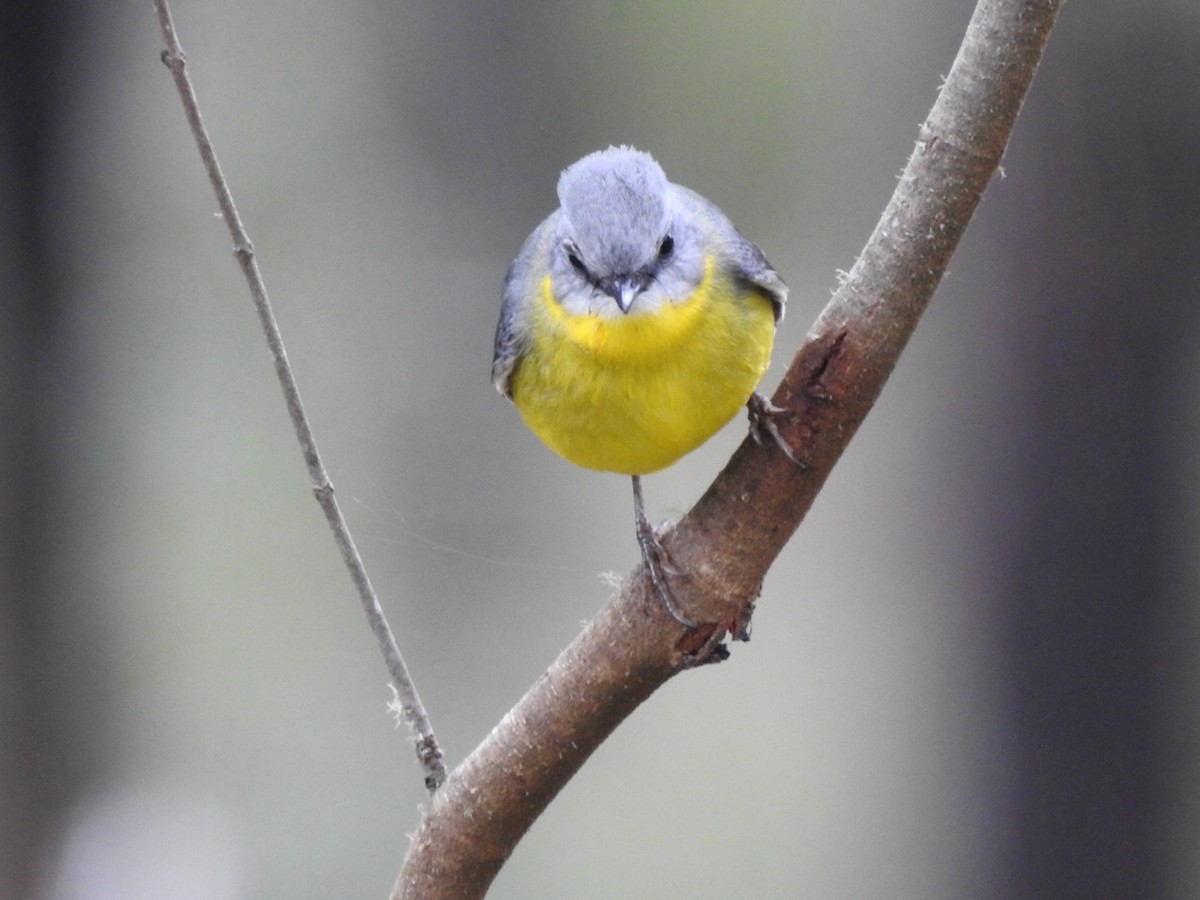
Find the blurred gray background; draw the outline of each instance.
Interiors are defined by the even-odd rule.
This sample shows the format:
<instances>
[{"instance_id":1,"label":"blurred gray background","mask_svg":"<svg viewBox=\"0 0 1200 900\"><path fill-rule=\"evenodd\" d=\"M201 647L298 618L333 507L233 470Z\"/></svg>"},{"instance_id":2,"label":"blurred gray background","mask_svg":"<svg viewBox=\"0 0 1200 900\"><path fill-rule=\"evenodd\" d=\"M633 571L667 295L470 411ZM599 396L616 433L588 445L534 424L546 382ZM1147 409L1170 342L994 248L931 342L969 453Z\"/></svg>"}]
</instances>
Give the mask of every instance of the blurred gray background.
<instances>
[{"instance_id":1,"label":"blurred gray background","mask_svg":"<svg viewBox=\"0 0 1200 900\"><path fill-rule=\"evenodd\" d=\"M495 898L1192 897L1200 891L1200 170L1200 9L1193 0L1067 3L1006 159L896 375L764 587L753 641L728 662L674 680L620 728L535 826L494 885ZM386 714L385 673L307 482L261 336L166 69L151 5L47 1L1 12L0 245L0 896L20 898L384 898L426 797L404 735ZM203 111L259 256L327 465L453 765L480 740L611 592L601 576L636 562L627 479L575 469L543 448L489 385L491 342L504 269L527 232L554 207L557 172L585 152L624 141L654 152L672 178L712 197L765 251L793 289L767 386L771 388L881 211L970 17L971 2L691 3L230 2L176 3L175 15ZM741 421L645 487L653 519L676 517L697 498L745 432Z\"/></svg>"}]
</instances>

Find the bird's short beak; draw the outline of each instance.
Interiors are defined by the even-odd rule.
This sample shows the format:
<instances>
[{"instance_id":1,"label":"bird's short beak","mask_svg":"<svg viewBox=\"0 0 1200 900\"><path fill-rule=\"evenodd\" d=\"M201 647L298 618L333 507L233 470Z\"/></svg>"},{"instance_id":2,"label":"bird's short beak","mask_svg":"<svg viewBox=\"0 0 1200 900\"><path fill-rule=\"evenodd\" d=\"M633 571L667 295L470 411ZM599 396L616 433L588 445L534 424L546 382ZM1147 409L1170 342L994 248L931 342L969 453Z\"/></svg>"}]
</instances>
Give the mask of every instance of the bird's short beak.
<instances>
[{"instance_id":1,"label":"bird's short beak","mask_svg":"<svg viewBox=\"0 0 1200 900\"><path fill-rule=\"evenodd\" d=\"M636 297L644 290L647 282L642 275L624 275L611 277L602 281L600 287L607 294L612 297L622 312L627 313Z\"/></svg>"}]
</instances>

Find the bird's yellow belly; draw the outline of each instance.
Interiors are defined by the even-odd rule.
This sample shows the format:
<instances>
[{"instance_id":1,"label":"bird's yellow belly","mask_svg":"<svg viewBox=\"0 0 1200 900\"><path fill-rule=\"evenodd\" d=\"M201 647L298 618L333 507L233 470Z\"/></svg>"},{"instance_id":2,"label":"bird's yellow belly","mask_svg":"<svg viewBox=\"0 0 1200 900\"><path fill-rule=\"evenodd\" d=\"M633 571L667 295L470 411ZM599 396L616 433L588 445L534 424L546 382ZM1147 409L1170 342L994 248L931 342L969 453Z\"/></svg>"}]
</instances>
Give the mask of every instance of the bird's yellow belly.
<instances>
[{"instance_id":1,"label":"bird's yellow belly","mask_svg":"<svg viewBox=\"0 0 1200 900\"><path fill-rule=\"evenodd\" d=\"M715 283L711 259L703 282L691 299L667 305L654 312L613 317L568 314L553 298L547 277L533 313L536 319L531 344L515 370L511 386L513 400L529 428L554 451L579 466L633 475L649 473L666 467L707 440L736 414L752 393L768 365L775 328L774 308L767 298L751 290L734 297L729 292L745 288L730 282Z\"/></svg>"}]
</instances>

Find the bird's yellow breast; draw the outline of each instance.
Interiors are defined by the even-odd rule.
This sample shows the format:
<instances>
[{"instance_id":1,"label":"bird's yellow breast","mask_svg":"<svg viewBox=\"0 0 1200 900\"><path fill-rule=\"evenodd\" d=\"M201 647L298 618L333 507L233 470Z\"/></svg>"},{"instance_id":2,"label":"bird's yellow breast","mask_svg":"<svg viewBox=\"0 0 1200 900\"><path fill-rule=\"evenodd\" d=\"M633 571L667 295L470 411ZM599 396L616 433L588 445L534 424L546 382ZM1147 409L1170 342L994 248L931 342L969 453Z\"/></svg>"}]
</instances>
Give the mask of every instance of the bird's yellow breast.
<instances>
[{"instance_id":1,"label":"bird's yellow breast","mask_svg":"<svg viewBox=\"0 0 1200 900\"><path fill-rule=\"evenodd\" d=\"M688 300L664 304L655 311L617 317L568 313L554 296L549 275L541 282L539 296L531 311L531 340L512 377L511 396L529 428L562 457L583 467L629 474L646 474L665 467L704 442L732 418L749 397L768 366L776 319L771 301L739 280L716 273L713 259L708 258L702 283Z\"/></svg>"}]
</instances>

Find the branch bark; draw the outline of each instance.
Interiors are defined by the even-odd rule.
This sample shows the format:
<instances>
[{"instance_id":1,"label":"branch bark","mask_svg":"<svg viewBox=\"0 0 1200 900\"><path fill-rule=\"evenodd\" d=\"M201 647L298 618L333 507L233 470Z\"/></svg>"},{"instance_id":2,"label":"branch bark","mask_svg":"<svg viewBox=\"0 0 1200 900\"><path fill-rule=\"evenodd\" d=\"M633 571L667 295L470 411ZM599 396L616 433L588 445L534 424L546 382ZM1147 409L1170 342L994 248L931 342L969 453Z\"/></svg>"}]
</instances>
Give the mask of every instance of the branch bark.
<instances>
[{"instance_id":1,"label":"branch bark","mask_svg":"<svg viewBox=\"0 0 1200 900\"><path fill-rule=\"evenodd\" d=\"M893 195L866 246L802 345L772 399L783 410L774 423L808 468L797 469L778 450L745 441L695 507L661 538L675 565L691 577L673 581L677 599L691 619L712 624L687 632L665 612L640 568L473 753L450 774L423 817L393 891L394 898L480 897L534 820L612 730L649 695L727 632L739 637L749 618L766 570L799 525L833 467L875 401L934 292L989 181L995 173L1061 5L1061 0L980 0L955 61Z\"/></svg>"}]
</instances>

